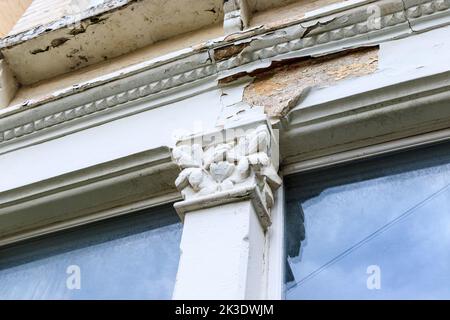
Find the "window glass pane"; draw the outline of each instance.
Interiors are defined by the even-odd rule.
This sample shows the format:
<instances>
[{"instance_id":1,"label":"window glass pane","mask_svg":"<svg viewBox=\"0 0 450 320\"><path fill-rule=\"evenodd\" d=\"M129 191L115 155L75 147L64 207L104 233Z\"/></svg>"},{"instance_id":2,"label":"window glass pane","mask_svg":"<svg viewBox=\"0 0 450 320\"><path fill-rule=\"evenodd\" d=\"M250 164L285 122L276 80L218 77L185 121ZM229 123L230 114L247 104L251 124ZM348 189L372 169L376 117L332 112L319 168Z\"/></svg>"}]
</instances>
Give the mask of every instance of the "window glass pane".
<instances>
[{"instance_id":1,"label":"window glass pane","mask_svg":"<svg viewBox=\"0 0 450 320\"><path fill-rule=\"evenodd\" d=\"M405 299L450 298L450 145L441 145L316 172L288 177L287 182L287 261L286 298L291 299Z\"/></svg>"},{"instance_id":2,"label":"window glass pane","mask_svg":"<svg viewBox=\"0 0 450 320\"><path fill-rule=\"evenodd\" d=\"M181 225L173 207L169 206L150 209L86 226L81 227L6 248L0 249L0 299L171 299L179 258L179 245L181 237ZM81 289L76 289L79 282ZM78 283L76 277L80 275Z\"/></svg>"}]
</instances>

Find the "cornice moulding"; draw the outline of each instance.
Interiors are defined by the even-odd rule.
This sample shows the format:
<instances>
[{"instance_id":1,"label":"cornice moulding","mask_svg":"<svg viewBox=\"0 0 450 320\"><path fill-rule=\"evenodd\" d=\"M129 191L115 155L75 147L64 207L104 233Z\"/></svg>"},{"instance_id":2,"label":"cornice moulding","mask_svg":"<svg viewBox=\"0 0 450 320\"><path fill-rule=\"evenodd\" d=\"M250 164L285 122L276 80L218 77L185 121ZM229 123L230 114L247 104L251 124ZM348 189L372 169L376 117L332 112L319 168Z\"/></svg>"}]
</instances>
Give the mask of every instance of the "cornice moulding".
<instances>
[{"instance_id":1,"label":"cornice moulding","mask_svg":"<svg viewBox=\"0 0 450 320\"><path fill-rule=\"evenodd\" d=\"M156 1L152 0L108 0L93 8L87 8L89 4L65 3L66 7L60 10L66 12L64 16L48 24L44 24L30 30L0 40L0 50L10 66L19 82L23 85L29 85L91 65L126 54L160 41L216 24L223 19L222 0L207 0L203 1L175 0ZM46 0L40 0L36 5L48 10ZM77 7L85 12L77 13Z\"/></svg>"},{"instance_id":2,"label":"cornice moulding","mask_svg":"<svg viewBox=\"0 0 450 320\"><path fill-rule=\"evenodd\" d=\"M30 102L26 105L9 107L0 112L0 150L4 147L26 139L51 128L85 120L101 114L103 122L108 121L108 114L120 106L130 102L148 101L166 91L183 90L188 83L194 85L198 81L210 77L218 79L264 66L272 61L305 56L321 55L360 46L371 45L388 40L405 37L415 32L421 32L450 23L450 0L392 0L375 2L380 6L382 15L379 20L380 29L371 29L368 25L368 7L372 2L363 1L361 5L340 11L333 10L331 14L321 13L319 17L309 17L289 25L268 30L263 28L245 31L195 47L191 50L185 50L143 64L109 78L102 78L99 82L85 83L50 97L53 101L45 103L41 101ZM217 52L236 45L242 45L243 49L239 53L217 59ZM130 114L137 112L130 107Z\"/></svg>"},{"instance_id":3,"label":"cornice moulding","mask_svg":"<svg viewBox=\"0 0 450 320\"><path fill-rule=\"evenodd\" d=\"M132 210L137 210L178 200L180 196L173 183L179 171L176 165L171 160L170 151L166 146L143 152L51 178L11 190L0 192L0 245L17 240L82 224L126 213Z\"/></svg>"},{"instance_id":4,"label":"cornice moulding","mask_svg":"<svg viewBox=\"0 0 450 320\"><path fill-rule=\"evenodd\" d=\"M448 106L450 99L450 71L439 73L369 90L365 92L321 103L298 107L293 109L285 120L278 124L280 130L281 152L283 158L281 166L284 175L306 170L311 170L319 166L331 165L360 158L398 150L417 145L416 141L410 143L411 137L417 136L416 140L432 142L429 138L417 138L422 135L438 135L437 142L447 139L441 135L433 132L444 132L450 124L450 110Z\"/></svg>"}]
</instances>

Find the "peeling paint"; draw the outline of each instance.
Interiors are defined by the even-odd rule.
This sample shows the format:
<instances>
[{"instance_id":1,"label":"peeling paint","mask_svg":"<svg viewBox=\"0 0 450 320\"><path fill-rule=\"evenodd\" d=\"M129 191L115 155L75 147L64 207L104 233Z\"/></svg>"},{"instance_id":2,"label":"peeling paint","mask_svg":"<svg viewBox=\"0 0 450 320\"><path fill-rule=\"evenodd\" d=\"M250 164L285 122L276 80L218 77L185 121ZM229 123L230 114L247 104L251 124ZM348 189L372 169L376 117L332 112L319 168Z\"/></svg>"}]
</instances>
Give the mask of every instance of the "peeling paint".
<instances>
[{"instance_id":1,"label":"peeling paint","mask_svg":"<svg viewBox=\"0 0 450 320\"><path fill-rule=\"evenodd\" d=\"M30 53L33 55L39 54L40 53L47 52L50 48L50 46L48 46L44 49L39 48L31 51Z\"/></svg>"},{"instance_id":2,"label":"peeling paint","mask_svg":"<svg viewBox=\"0 0 450 320\"><path fill-rule=\"evenodd\" d=\"M373 0L362 0L355 4L348 5L344 8L339 8L309 15L307 18L289 22L288 27L283 20L278 25L260 26L228 36L207 39L200 45L188 45L186 50L182 50L160 58L159 63L171 61L178 58L200 54L209 53L210 59L206 62L218 70L218 79L224 78L221 83L231 82L241 77L252 73L256 68L267 68L272 62L272 67L276 66L273 60L306 57L316 57L336 52L410 36L411 24L417 30L423 30L438 27L449 23L440 21L431 25L427 19L422 25L416 17L410 19L405 11L411 7L410 1L392 0L380 2L382 8L383 18L386 24L380 31L369 32L364 29L365 25L361 21L367 20L367 4ZM115 72L120 69L109 67L117 62L102 65L97 63L98 69L110 68L114 71L109 74L103 71L95 74L95 78L102 78L100 82L87 80L90 84L71 88L73 83L86 83L86 76L81 79L80 75L85 73L88 69L49 81L50 85L45 84L46 93L38 96L32 103L33 107L48 102L41 97L50 97L55 100L71 94L128 76L128 71L137 72L148 69L153 64L140 62L132 67L130 62L123 71ZM60 47L64 51L57 57L58 50L53 50L56 58L63 58L63 63L72 70L86 66L80 55L86 57L90 64L116 57L113 55L106 55L90 54L93 48L82 48L83 52L71 52L74 43L70 42L66 47ZM13 108L23 101L29 99L29 92L36 92L41 83L35 87L27 86L30 91L20 90L18 99L11 102ZM218 48L226 48L223 52L224 56L230 55L231 59L218 60L214 61L214 51L221 52ZM447 12L445 7L436 7L433 16L440 17ZM343 29L357 33L353 35L346 35L343 39L339 38ZM305 42L300 41L307 29L309 34ZM56 79L65 81L65 85L55 85ZM249 45L241 50L233 47L239 46L245 43ZM15 66L20 68L26 63L20 63ZM40 66L45 64L38 62L34 64ZM430 12L425 17L430 20ZM294 63L292 59L284 63ZM114 24L111 20L105 25ZM41 75L49 70L37 73ZM351 7L352 11L344 11ZM48 59L54 63L56 59ZM408 22L401 20L405 18ZM219 54L217 58L222 59ZM57 86L58 90L52 88ZM228 43L233 40L233 44Z\"/></svg>"},{"instance_id":3,"label":"peeling paint","mask_svg":"<svg viewBox=\"0 0 450 320\"><path fill-rule=\"evenodd\" d=\"M52 39L51 46L54 48L58 47L62 45L68 41L70 40L70 39L63 37L61 38L57 38L53 40Z\"/></svg>"},{"instance_id":4,"label":"peeling paint","mask_svg":"<svg viewBox=\"0 0 450 320\"><path fill-rule=\"evenodd\" d=\"M325 27L329 24L333 23L336 19L335 17L334 17L329 20L323 22L321 21L317 21L311 26L307 26L305 31L302 36L302 38L306 37L307 36L312 32L317 29Z\"/></svg>"},{"instance_id":5,"label":"peeling paint","mask_svg":"<svg viewBox=\"0 0 450 320\"><path fill-rule=\"evenodd\" d=\"M64 16L58 20L0 40L0 50L22 85L30 85L84 67L104 61L105 57L112 58L135 51L156 42L211 25L215 24L223 18L222 0L207 0L199 2L192 2L188 0L154 0L116 0L109 1L102 6L92 8L80 14L80 19L73 23L73 17ZM80 50L77 55L72 54L73 49Z\"/></svg>"},{"instance_id":6,"label":"peeling paint","mask_svg":"<svg viewBox=\"0 0 450 320\"><path fill-rule=\"evenodd\" d=\"M231 45L224 47L218 48L214 50L214 57L215 61L225 60L237 55L242 52L245 48L249 46L249 44L247 43L243 43L241 44L235 45Z\"/></svg>"},{"instance_id":7,"label":"peeling paint","mask_svg":"<svg viewBox=\"0 0 450 320\"><path fill-rule=\"evenodd\" d=\"M378 66L378 47L374 48L363 48L316 58L310 57L279 62L274 62L270 68L257 70L249 74L255 80L244 89L243 101L256 106L263 106L267 114L272 118L279 118L285 116L289 110L299 103L300 100L308 93L311 88L331 85L341 80L366 75L375 72Z\"/></svg>"},{"instance_id":8,"label":"peeling paint","mask_svg":"<svg viewBox=\"0 0 450 320\"><path fill-rule=\"evenodd\" d=\"M63 16L58 20L38 25L30 30L25 30L8 36L0 40L1 47L8 48L19 44L25 41L28 41L47 33L61 29L70 27L71 22L71 17L67 16ZM104 15L114 13L114 12L123 10L137 2L141 2L143 0L111 0L104 4L92 7L89 8L80 14L80 23L84 23L87 21L91 21L91 25L100 22L97 20L104 20L104 18L99 18Z\"/></svg>"},{"instance_id":9,"label":"peeling paint","mask_svg":"<svg viewBox=\"0 0 450 320\"><path fill-rule=\"evenodd\" d=\"M93 17L88 20L89 22L84 24L80 24L80 26L76 26L67 33L72 37L74 37L81 34L86 32L89 26L93 25L98 24L107 20L108 18ZM67 42L71 40L71 38L64 37L60 37L52 40L49 46L46 46L44 50L39 48L31 51L30 53L34 55L41 53L48 52L51 48L55 48L59 47L63 45ZM77 56L86 63L89 60L83 56ZM72 54L66 54L66 57L72 58ZM72 52L75 50L78 52L80 49L73 49Z\"/></svg>"}]
</instances>

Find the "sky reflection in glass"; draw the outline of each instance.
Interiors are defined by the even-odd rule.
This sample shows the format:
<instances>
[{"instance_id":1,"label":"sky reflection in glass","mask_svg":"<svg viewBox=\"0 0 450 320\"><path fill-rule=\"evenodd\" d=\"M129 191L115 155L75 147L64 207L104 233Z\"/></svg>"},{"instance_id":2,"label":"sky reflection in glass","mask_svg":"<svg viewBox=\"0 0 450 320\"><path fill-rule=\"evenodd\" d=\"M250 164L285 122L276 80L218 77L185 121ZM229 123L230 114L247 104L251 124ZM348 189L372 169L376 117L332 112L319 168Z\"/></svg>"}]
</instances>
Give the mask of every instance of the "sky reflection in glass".
<instances>
[{"instance_id":1,"label":"sky reflection in glass","mask_svg":"<svg viewBox=\"0 0 450 320\"><path fill-rule=\"evenodd\" d=\"M137 213L69 231L0 250L0 299L171 299L179 259L179 245L181 237L181 225L171 205ZM66 285L66 280L70 275L65 272L70 265L80 266L81 275L81 290L70 290Z\"/></svg>"},{"instance_id":2,"label":"sky reflection in glass","mask_svg":"<svg viewBox=\"0 0 450 320\"><path fill-rule=\"evenodd\" d=\"M305 239L301 244L299 255L289 254L288 264L293 276L287 284L286 299L450 299L450 148L447 144L436 147L336 168L322 172L289 178L287 199L301 206L300 210L289 210L288 215L297 215L303 210L304 217ZM372 265L380 268L380 289L368 289L367 282L369 276L367 269ZM287 237L295 237L295 232L288 229Z\"/></svg>"}]
</instances>

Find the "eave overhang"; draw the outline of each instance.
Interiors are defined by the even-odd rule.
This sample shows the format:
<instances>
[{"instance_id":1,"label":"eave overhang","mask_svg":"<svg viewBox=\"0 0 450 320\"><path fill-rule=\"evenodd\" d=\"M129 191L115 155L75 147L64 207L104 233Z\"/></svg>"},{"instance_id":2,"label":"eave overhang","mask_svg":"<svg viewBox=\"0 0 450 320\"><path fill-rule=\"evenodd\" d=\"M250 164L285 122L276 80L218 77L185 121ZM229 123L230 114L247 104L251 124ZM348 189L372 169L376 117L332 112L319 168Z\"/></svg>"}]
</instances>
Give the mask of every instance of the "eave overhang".
<instances>
[{"instance_id":1,"label":"eave overhang","mask_svg":"<svg viewBox=\"0 0 450 320\"><path fill-rule=\"evenodd\" d=\"M210 0L200 1L178 0L161 1L147 0L109 0L104 3L73 16L65 16L53 22L38 26L32 29L8 36L0 41L0 51L14 73L19 83L23 85L31 84L87 66L104 61L171 37L223 21L222 0Z\"/></svg>"},{"instance_id":2,"label":"eave overhang","mask_svg":"<svg viewBox=\"0 0 450 320\"><path fill-rule=\"evenodd\" d=\"M30 99L18 105L14 105L0 110L0 153L7 152L48 137L57 128L63 126L67 129L64 134L70 133L71 124L76 125L76 130L82 129L84 122L88 128L92 123L89 119L94 117L103 122L113 118L114 111L121 110L121 116L138 112L131 106L159 99L165 95L191 88L197 84L218 82L225 78L229 79L257 69L268 67L273 62L308 56L318 56L364 46L376 45L385 41L401 38L450 24L450 0L385 0L376 2L381 11L379 28L369 27L371 11L367 10L372 1L361 1L349 8L344 6L339 10L335 8L330 12L322 12L286 25L257 28L234 34L160 57L60 90L37 100Z\"/></svg>"}]
</instances>

